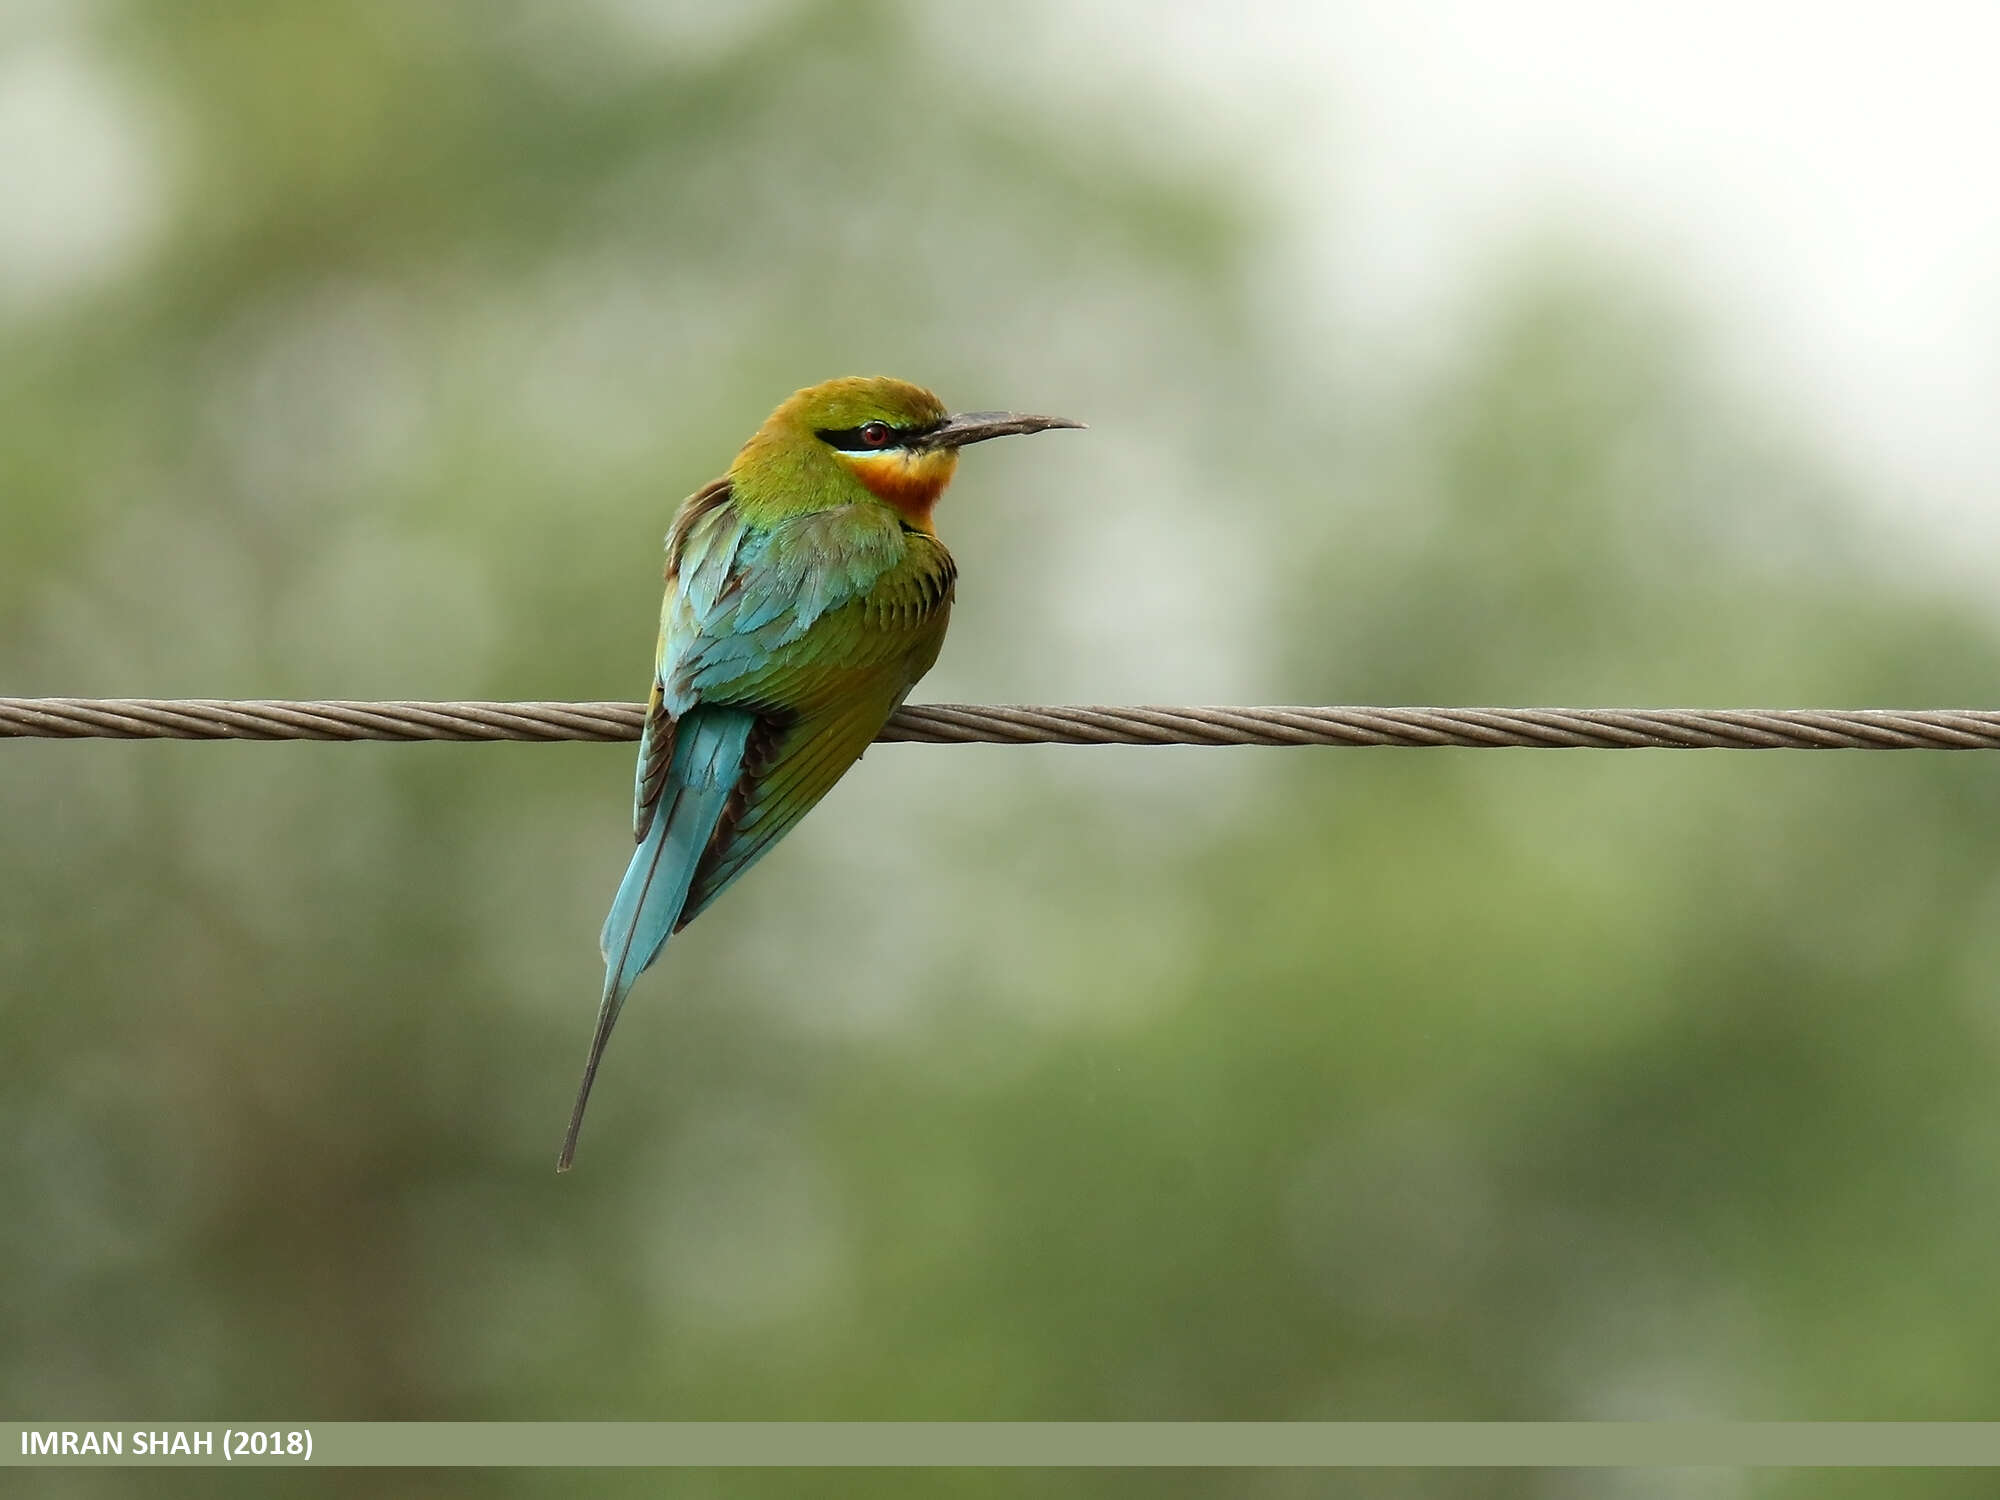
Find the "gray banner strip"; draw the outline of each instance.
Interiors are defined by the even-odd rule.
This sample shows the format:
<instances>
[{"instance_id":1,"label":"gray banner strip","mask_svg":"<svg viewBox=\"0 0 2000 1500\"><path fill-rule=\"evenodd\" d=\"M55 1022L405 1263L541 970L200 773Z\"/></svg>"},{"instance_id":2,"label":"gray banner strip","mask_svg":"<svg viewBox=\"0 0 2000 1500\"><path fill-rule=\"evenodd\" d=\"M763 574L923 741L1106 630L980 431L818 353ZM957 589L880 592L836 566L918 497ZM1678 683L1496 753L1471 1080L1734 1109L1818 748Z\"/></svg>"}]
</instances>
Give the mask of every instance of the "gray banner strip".
<instances>
[{"instance_id":1,"label":"gray banner strip","mask_svg":"<svg viewBox=\"0 0 2000 1500\"><path fill-rule=\"evenodd\" d=\"M949 1467L1674 1467L1933 1467L2000 1466L2000 1423L1736 1423L1730 1422L1600 1423L1005 1423L951 1422L815 1423L249 1423L0 1422L0 1466L254 1465L460 1467L774 1467L778 1466Z\"/></svg>"}]
</instances>

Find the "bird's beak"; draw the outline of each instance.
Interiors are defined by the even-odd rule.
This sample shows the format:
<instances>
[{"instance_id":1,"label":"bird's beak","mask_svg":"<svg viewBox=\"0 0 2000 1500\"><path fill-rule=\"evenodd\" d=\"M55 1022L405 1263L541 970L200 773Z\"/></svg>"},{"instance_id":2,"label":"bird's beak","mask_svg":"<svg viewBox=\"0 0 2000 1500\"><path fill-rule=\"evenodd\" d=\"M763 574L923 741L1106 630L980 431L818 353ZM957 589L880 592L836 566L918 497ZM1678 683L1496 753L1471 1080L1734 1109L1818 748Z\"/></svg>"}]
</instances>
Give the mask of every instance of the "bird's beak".
<instances>
[{"instance_id":1,"label":"bird's beak","mask_svg":"<svg viewBox=\"0 0 2000 1500\"><path fill-rule=\"evenodd\" d=\"M1001 436L1027 434L1058 428L1081 429L1085 424L1061 417L987 411L952 414L940 426L923 435L913 447L954 449Z\"/></svg>"}]
</instances>

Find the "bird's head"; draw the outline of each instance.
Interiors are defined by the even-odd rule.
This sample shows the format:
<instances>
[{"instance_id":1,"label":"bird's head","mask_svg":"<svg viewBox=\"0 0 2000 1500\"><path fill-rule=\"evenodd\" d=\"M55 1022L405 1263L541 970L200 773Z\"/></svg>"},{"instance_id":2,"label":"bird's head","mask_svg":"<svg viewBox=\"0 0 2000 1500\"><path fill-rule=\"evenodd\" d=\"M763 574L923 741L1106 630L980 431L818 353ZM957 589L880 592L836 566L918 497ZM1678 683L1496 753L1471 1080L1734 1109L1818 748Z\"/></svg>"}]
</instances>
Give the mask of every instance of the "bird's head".
<instances>
[{"instance_id":1,"label":"bird's head","mask_svg":"<svg viewBox=\"0 0 2000 1500\"><path fill-rule=\"evenodd\" d=\"M1084 426L1068 419L1003 412L950 413L929 390L890 377L845 377L802 389L779 406L741 451L730 471L737 484L781 485L803 495L823 491L825 477L855 483L916 527L929 531L932 507L953 476L959 448L994 437Z\"/></svg>"}]
</instances>

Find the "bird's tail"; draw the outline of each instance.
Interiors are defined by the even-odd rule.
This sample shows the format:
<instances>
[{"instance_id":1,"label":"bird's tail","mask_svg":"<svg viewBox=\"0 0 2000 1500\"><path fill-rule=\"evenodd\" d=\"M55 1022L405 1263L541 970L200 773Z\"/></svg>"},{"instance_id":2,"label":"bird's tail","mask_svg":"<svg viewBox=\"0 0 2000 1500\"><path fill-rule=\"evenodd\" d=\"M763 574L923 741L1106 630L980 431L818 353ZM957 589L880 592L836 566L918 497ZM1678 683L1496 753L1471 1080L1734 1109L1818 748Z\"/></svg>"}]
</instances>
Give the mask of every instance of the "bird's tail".
<instances>
[{"instance_id":1,"label":"bird's tail","mask_svg":"<svg viewBox=\"0 0 2000 1500\"><path fill-rule=\"evenodd\" d=\"M658 808L627 869L599 938L607 969L595 1031L558 1164L559 1172L571 1166L584 1113L604 1049L633 982L657 957L680 916L697 869L738 783L755 714L706 706L692 710L678 724L672 761Z\"/></svg>"}]
</instances>

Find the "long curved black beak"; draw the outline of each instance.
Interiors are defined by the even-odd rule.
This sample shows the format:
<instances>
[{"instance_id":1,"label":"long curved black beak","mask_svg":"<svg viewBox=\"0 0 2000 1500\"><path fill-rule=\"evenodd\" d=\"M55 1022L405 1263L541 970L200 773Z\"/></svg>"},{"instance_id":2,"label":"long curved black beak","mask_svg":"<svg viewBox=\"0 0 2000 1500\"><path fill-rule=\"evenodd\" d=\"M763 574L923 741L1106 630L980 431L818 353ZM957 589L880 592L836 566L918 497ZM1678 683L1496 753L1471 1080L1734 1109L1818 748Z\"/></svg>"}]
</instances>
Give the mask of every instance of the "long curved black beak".
<instances>
[{"instance_id":1,"label":"long curved black beak","mask_svg":"<svg viewBox=\"0 0 2000 1500\"><path fill-rule=\"evenodd\" d=\"M990 411L951 414L942 425L911 440L909 446L927 448L956 448L1002 436L1034 433L1052 429L1082 429L1086 424L1061 417Z\"/></svg>"}]
</instances>

